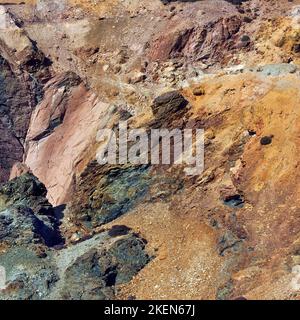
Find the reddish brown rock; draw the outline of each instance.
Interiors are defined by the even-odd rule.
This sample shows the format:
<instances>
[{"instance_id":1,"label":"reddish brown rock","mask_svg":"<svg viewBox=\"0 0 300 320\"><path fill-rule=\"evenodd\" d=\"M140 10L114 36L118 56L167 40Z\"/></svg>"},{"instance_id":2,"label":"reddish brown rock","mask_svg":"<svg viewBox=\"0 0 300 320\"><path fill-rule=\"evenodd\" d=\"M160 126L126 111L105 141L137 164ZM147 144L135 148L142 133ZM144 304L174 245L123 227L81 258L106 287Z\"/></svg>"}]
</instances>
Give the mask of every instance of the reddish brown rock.
<instances>
[{"instance_id":1,"label":"reddish brown rock","mask_svg":"<svg viewBox=\"0 0 300 320\"><path fill-rule=\"evenodd\" d=\"M108 105L99 101L95 95L87 89L77 76L71 73L62 74L52 79L45 87L45 95L43 100L36 108L32 115L30 126L26 139L25 159L25 163L36 176L46 185L50 202L54 205L59 205L67 202L72 191L72 187L77 177L82 171L90 160L96 158L96 141L97 131L101 128L106 126L112 119L111 114L112 108Z\"/></svg>"},{"instance_id":2,"label":"reddish brown rock","mask_svg":"<svg viewBox=\"0 0 300 320\"><path fill-rule=\"evenodd\" d=\"M147 239L147 247L156 257L130 281L116 290L119 299L203 299L299 299L300 232L299 215L299 99L299 1L176 1L171 5L164 5L159 1L104 0L97 3L93 1L70 0L62 3L39 2L38 14L24 6L9 6L18 17L27 35L54 61L53 70L56 74L46 86L44 97L33 113L26 141L25 163L48 187L50 200L54 205L68 202L64 213L55 211L62 219L61 231L66 239L66 246L79 242L78 248L70 246L58 261L66 268L65 258L81 256L80 252L90 248L99 233L101 239L112 226L123 226L121 233L129 229ZM201 175L186 177L180 166L162 166L100 165L95 161L97 129L110 128L121 118L129 120L130 127L145 128L205 128L205 172ZM15 75L26 74L36 67L30 42L23 32L14 30L0 35L6 46L2 53ZM73 286L95 289L94 283L77 275L82 271L89 276L96 255L92 252L72 268L66 292L68 298L78 298ZM106 264L109 285L115 284L115 265ZM4 133L5 142L13 143L8 149L13 157L17 142ZM2 221L4 234L11 218L4 213ZM40 281L42 289L51 277L43 273ZM130 80L139 70L143 74L135 81ZM108 235L118 236L118 227ZM5 251L5 244L0 243L0 249ZM10 38L18 39L12 44ZM81 80L69 70L79 75Z\"/></svg>"},{"instance_id":3,"label":"reddish brown rock","mask_svg":"<svg viewBox=\"0 0 300 320\"><path fill-rule=\"evenodd\" d=\"M149 56L151 60L156 60L161 61L177 57L184 57L194 61L198 61L221 62L235 47L238 38L237 34L241 28L242 22L238 15L226 18L222 18L214 22L211 22L205 25L182 30L171 30L166 34L160 36L153 43L149 50Z\"/></svg>"}]
</instances>

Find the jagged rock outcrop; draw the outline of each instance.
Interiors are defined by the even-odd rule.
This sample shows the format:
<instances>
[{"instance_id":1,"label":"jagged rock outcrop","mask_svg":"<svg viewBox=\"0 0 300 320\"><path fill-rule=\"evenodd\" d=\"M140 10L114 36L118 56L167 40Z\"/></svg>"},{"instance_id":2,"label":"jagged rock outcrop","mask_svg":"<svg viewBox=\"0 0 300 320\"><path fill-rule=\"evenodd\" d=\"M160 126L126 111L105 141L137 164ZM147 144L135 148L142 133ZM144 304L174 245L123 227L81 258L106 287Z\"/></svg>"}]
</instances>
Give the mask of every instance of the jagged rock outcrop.
<instances>
[{"instance_id":1,"label":"jagged rock outcrop","mask_svg":"<svg viewBox=\"0 0 300 320\"><path fill-rule=\"evenodd\" d=\"M188 29L171 31L169 34L164 34L158 38L153 43L149 50L149 59L161 61L173 58L184 57L192 61L201 61L212 64L217 62L221 63L234 49L241 48L245 48L249 46L251 41L249 37L244 40L241 34L237 33L240 31L242 24L241 18L237 16L230 16L232 17L221 18L214 22L210 22L205 25Z\"/></svg>"},{"instance_id":2,"label":"jagged rock outcrop","mask_svg":"<svg viewBox=\"0 0 300 320\"><path fill-rule=\"evenodd\" d=\"M113 239L108 239L105 244L97 248L91 243L88 251L76 259L73 264L68 265L65 271L64 280L64 284L62 290L62 297L66 299L82 299L86 300L101 299L113 299L115 294L114 290L115 286L129 282L151 259L145 252L145 241L139 238L135 235L130 234ZM80 277L83 273L85 277Z\"/></svg>"},{"instance_id":3,"label":"jagged rock outcrop","mask_svg":"<svg viewBox=\"0 0 300 320\"><path fill-rule=\"evenodd\" d=\"M60 299L77 300L99 300L114 299L117 287L131 280L151 259L145 251L145 241L132 233L114 238L110 237L106 232L98 236L72 247L58 251L50 251L43 248L42 254L29 250L27 246L15 246L0 255L0 265L6 269L7 281L6 288L0 291L0 300L12 299L17 300L56 300Z\"/></svg>"},{"instance_id":4,"label":"jagged rock outcrop","mask_svg":"<svg viewBox=\"0 0 300 320\"><path fill-rule=\"evenodd\" d=\"M70 299L74 300L89 299L113 299L116 287L131 280L152 258L145 251L146 242L128 228L122 228L123 231L109 230L91 239L71 247L63 249L63 241L58 229L58 220L52 207L46 199L46 188L31 174L25 174L0 187L0 237L1 243L0 264L6 271L6 288L0 291L0 299L32 299L36 300L45 299Z\"/></svg>"},{"instance_id":5,"label":"jagged rock outcrop","mask_svg":"<svg viewBox=\"0 0 300 320\"><path fill-rule=\"evenodd\" d=\"M44 185L40 182L32 174L28 173L19 177L0 187L1 233L1 244L5 246L13 246L19 243L26 244L42 243L51 246L61 243L62 241L58 228L58 222L55 217L53 208L46 198L47 191Z\"/></svg>"},{"instance_id":6,"label":"jagged rock outcrop","mask_svg":"<svg viewBox=\"0 0 300 320\"><path fill-rule=\"evenodd\" d=\"M35 106L41 99L43 95L43 84L50 76L48 69L50 62L36 46L27 36L14 19L4 7L0 6L1 31L0 40L0 96L1 94L0 106L0 182L8 181L11 169L15 162L23 161L24 143L29 125L31 114Z\"/></svg>"}]
</instances>

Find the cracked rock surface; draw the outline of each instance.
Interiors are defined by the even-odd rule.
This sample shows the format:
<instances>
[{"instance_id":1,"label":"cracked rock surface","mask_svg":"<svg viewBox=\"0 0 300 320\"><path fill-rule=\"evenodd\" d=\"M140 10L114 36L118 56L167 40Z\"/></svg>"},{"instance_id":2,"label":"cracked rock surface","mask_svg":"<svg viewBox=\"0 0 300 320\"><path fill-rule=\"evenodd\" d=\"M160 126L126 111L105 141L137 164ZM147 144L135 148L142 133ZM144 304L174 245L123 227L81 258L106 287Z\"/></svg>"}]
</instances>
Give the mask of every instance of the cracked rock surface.
<instances>
[{"instance_id":1,"label":"cracked rock surface","mask_svg":"<svg viewBox=\"0 0 300 320\"><path fill-rule=\"evenodd\" d=\"M7 278L6 288L0 291L0 299L168 299L300 299L300 290L295 284L300 263L299 133L300 39L300 1L251 0L239 1L211 0L187 1L105 0L101 1L77 0L52 1L46 0L14 1L0 1L0 266L5 267ZM188 176L185 165L135 164L100 164L108 151L99 130L117 129L120 121L126 121L129 129L204 129L205 164L203 172Z\"/></svg>"}]
</instances>

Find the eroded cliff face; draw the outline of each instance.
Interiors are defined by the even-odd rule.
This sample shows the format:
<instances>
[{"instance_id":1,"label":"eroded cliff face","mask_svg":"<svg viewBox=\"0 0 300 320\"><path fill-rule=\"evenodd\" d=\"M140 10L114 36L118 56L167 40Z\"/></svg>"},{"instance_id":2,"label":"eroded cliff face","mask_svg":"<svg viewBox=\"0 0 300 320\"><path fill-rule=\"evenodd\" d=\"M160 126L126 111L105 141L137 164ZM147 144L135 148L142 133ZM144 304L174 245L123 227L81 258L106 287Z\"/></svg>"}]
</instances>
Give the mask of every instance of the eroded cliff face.
<instances>
[{"instance_id":1,"label":"eroded cliff face","mask_svg":"<svg viewBox=\"0 0 300 320\"><path fill-rule=\"evenodd\" d=\"M28 38L24 30L19 27L19 22L2 6L0 10L1 21L0 25L1 31L0 41L1 81L1 89L0 134L1 138L0 147L1 152L0 161L1 172L0 177L1 182L6 181L9 177L11 168L15 162L23 160L23 152L25 139L29 125L31 114L34 108L43 96L43 84L51 77L48 69L50 62L38 48L32 40Z\"/></svg>"},{"instance_id":2,"label":"eroded cliff face","mask_svg":"<svg viewBox=\"0 0 300 320\"><path fill-rule=\"evenodd\" d=\"M0 291L0 299L220 299L298 299L299 241L299 114L300 1L113 1L50 1L42 0L0 6L0 80L1 84L0 123L0 180L7 183L0 188L0 264L8 270L7 289ZM100 165L98 157L105 147L98 134L101 129L117 129L119 121L127 121L129 129L205 129L205 164L203 173L190 176L186 175L185 168L177 165L123 164Z\"/></svg>"}]
</instances>

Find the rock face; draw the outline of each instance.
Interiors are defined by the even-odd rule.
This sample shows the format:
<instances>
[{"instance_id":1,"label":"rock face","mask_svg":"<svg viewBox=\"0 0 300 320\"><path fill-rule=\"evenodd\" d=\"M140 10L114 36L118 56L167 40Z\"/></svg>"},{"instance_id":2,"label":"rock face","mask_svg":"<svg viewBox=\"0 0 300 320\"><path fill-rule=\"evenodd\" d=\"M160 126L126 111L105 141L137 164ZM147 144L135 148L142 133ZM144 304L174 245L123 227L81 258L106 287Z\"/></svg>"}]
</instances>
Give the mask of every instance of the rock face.
<instances>
[{"instance_id":1,"label":"rock face","mask_svg":"<svg viewBox=\"0 0 300 320\"><path fill-rule=\"evenodd\" d=\"M182 111L187 106L188 102L179 92L173 91L174 92L169 92L158 97L154 100L152 109L153 113L156 118L160 118L164 117L166 121L166 119L179 111Z\"/></svg>"},{"instance_id":2,"label":"rock face","mask_svg":"<svg viewBox=\"0 0 300 320\"><path fill-rule=\"evenodd\" d=\"M42 97L43 93L43 84L49 76L48 67L50 63L34 44L18 26L16 22L3 6L0 6L1 31L0 42L0 96L1 94L0 106L0 182L6 181L9 177L11 168L15 162L23 160L24 144L25 139L29 125L31 114L35 106Z\"/></svg>"},{"instance_id":3,"label":"rock face","mask_svg":"<svg viewBox=\"0 0 300 320\"><path fill-rule=\"evenodd\" d=\"M61 239L58 228L58 221L56 221L54 214L54 210L46 198L47 191L44 185L39 182L32 174L26 174L6 184L1 186L0 191L1 215L0 213L1 225L1 242L13 247L18 243L28 244L35 243L44 243L51 246L61 243Z\"/></svg>"},{"instance_id":4,"label":"rock face","mask_svg":"<svg viewBox=\"0 0 300 320\"><path fill-rule=\"evenodd\" d=\"M48 190L48 196L52 204L57 205L65 204L68 200L77 177L82 171L89 160L88 153L92 156L95 149L94 143L97 131L111 121L110 116L113 117L111 107L105 103L98 100L94 94L88 91L79 78L72 73L58 75L45 85L45 95L43 100L36 108L33 113L25 144L25 158L24 162L36 176L44 182ZM59 177L56 173L60 172Z\"/></svg>"},{"instance_id":5,"label":"rock face","mask_svg":"<svg viewBox=\"0 0 300 320\"><path fill-rule=\"evenodd\" d=\"M114 299L114 286L129 282L150 260L149 256L144 251L145 245L144 241L134 235L130 235L114 240L108 240L106 246L95 248L91 246L90 250L77 258L73 264L69 265L65 271L64 286L63 284L62 295L65 299L82 299L86 300L101 299ZM84 278L80 275L84 274Z\"/></svg>"},{"instance_id":6,"label":"rock face","mask_svg":"<svg viewBox=\"0 0 300 320\"><path fill-rule=\"evenodd\" d=\"M300 1L251 0L245 1L169 1L123 0L83 1L79 0L57 1L29 1L18 5L6 4L0 8L0 182L6 182L0 186L0 266L6 269L7 285L0 293L0 299L127 299L131 297L145 299L300 299L298 280L299 274L299 169ZM173 162L167 165L145 162L100 164L99 160L108 158L108 143L116 136L117 151L126 145L118 136L120 120L127 123L128 133L133 129L144 129L148 136L153 129L204 129L204 171L187 176L186 165ZM112 129L106 139L102 139L103 129ZM130 148L140 141L128 138ZM177 146L178 141L170 137L170 147ZM136 158L142 155L141 149L134 149ZM143 155L152 156L150 148ZM171 147L170 158L176 156Z\"/></svg>"},{"instance_id":7,"label":"rock face","mask_svg":"<svg viewBox=\"0 0 300 320\"><path fill-rule=\"evenodd\" d=\"M154 60L160 60L174 58L182 56L190 60L197 61L209 62L213 63L217 62L221 62L230 51L235 49L239 46L242 46L238 34L242 24L241 18L237 16L233 16L226 18L221 18L218 20L199 27L194 27L190 29L178 30L169 34L165 34L157 39L153 44L153 47L151 47L149 57ZM249 46L250 39L246 41Z\"/></svg>"},{"instance_id":8,"label":"rock face","mask_svg":"<svg viewBox=\"0 0 300 320\"><path fill-rule=\"evenodd\" d=\"M0 264L7 272L7 287L1 291L0 299L74 299L78 300L85 299L114 299L116 286L130 281L151 259L145 250L146 242L127 228L124 233L118 234L112 231L107 231L92 239L72 247L58 251L52 247L64 244L58 229L59 222L52 207L45 198L46 192L45 186L38 181L32 174L26 174L2 186L0 190L0 237L1 243Z\"/></svg>"},{"instance_id":9,"label":"rock face","mask_svg":"<svg viewBox=\"0 0 300 320\"><path fill-rule=\"evenodd\" d=\"M1 293L1 300L13 299L20 300L28 299L37 300L45 299L50 300L66 299L71 300L103 300L115 298L115 291L118 285L123 284L131 280L151 259L145 251L145 242L135 235L130 234L116 238L110 238L106 233L70 248L59 251L51 251L47 248L38 248L37 252L33 250L29 250L25 241L22 245L16 246L0 255L0 259L1 265L7 270L7 286Z\"/></svg>"}]
</instances>

